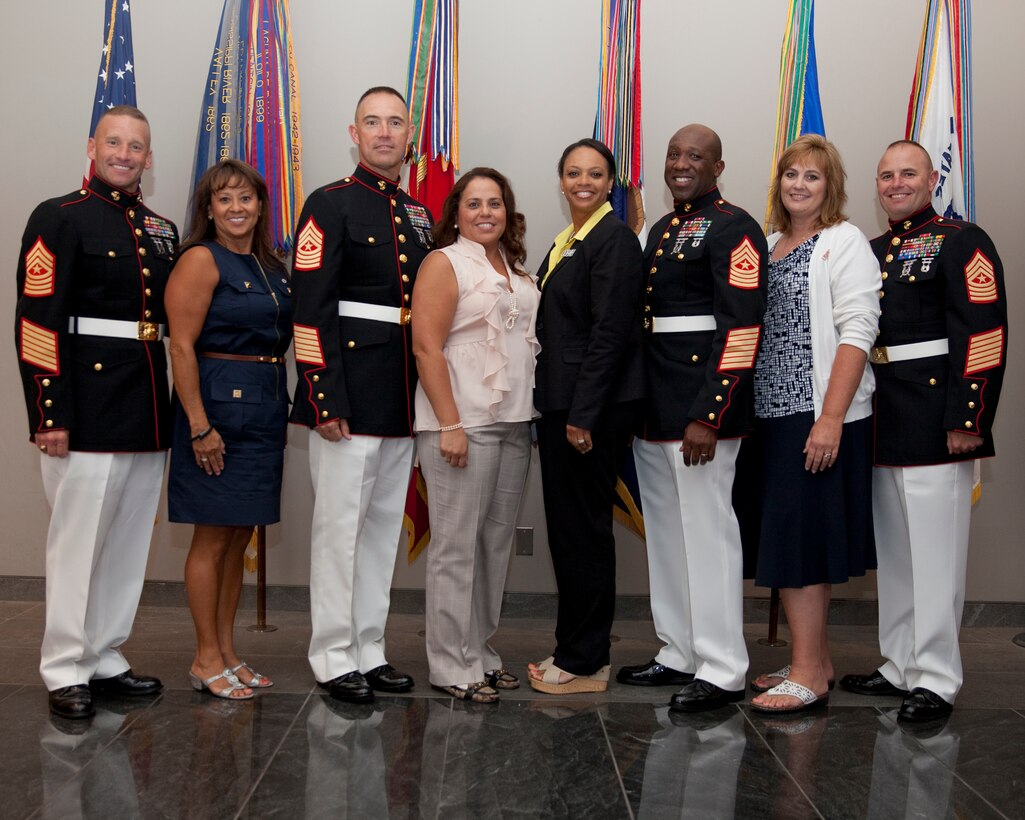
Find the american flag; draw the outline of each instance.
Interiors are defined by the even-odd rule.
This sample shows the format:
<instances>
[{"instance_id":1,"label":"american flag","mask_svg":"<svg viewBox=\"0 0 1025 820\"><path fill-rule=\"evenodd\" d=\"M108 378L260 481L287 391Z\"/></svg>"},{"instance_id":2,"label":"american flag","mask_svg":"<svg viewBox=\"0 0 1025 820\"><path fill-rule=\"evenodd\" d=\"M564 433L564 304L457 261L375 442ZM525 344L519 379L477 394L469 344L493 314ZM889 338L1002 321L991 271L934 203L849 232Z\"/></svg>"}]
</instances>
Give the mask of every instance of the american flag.
<instances>
[{"instance_id":1,"label":"american flag","mask_svg":"<svg viewBox=\"0 0 1025 820\"><path fill-rule=\"evenodd\" d=\"M105 111L118 105L136 105L136 89L134 60L131 29L130 6L128 0L105 0L104 34L89 136L93 135L99 120Z\"/></svg>"}]
</instances>

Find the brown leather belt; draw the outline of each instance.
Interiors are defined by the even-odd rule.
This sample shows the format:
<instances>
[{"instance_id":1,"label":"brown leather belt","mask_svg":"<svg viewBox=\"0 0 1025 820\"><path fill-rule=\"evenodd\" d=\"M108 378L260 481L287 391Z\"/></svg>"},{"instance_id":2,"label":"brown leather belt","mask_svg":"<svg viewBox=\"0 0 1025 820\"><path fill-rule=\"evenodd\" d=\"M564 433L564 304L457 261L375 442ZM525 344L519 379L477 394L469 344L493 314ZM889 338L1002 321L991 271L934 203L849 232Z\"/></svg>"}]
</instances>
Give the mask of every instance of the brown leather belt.
<instances>
[{"instance_id":1,"label":"brown leather belt","mask_svg":"<svg viewBox=\"0 0 1025 820\"><path fill-rule=\"evenodd\" d=\"M285 356L267 356L253 355L233 354L213 352L201 352L201 356L207 358L235 361L266 363L276 364L285 362Z\"/></svg>"}]
</instances>

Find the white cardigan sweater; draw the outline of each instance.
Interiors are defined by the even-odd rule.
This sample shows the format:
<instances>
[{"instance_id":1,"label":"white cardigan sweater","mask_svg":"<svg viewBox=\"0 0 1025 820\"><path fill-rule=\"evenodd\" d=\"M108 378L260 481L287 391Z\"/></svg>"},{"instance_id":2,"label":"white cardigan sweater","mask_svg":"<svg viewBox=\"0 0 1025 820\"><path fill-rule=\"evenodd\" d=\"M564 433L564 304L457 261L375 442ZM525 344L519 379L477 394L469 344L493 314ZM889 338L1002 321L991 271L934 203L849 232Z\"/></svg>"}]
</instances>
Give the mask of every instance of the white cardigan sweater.
<instances>
[{"instance_id":1,"label":"white cardigan sweater","mask_svg":"<svg viewBox=\"0 0 1025 820\"><path fill-rule=\"evenodd\" d=\"M881 282L880 267L864 234L849 222L842 222L821 231L809 264L808 282L813 372L813 398L815 419L820 416L838 344L849 344L868 353L878 334ZM865 372L845 416L845 424L871 415L875 382L870 363L866 363ZM770 253L781 236L777 231L768 237Z\"/></svg>"}]
</instances>

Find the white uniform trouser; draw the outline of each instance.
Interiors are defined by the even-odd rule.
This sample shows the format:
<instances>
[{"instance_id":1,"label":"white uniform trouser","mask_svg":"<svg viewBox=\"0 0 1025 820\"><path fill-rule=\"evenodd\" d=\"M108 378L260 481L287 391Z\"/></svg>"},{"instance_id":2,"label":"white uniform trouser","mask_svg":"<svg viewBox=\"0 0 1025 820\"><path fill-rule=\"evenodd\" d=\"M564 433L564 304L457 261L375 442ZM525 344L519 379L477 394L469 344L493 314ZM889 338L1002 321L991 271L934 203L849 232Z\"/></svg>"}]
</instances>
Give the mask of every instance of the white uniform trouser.
<instances>
[{"instance_id":1,"label":"white uniform trouser","mask_svg":"<svg viewBox=\"0 0 1025 820\"><path fill-rule=\"evenodd\" d=\"M46 623L41 652L40 674L49 690L86 683L91 679L117 676L131 667L118 649L130 635L141 594L167 453L101 453L71 452L64 459L41 455L41 467L44 489L51 511L46 550Z\"/></svg>"},{"instance_id":2,"label":"white uniform trouser","mask_svg":"<svg viewBox=\"0 0 1025 820\"><path fill-rule=\"evenodd\" d=\"M383 438L358 435L332 443L311 429L309 442L310 466L315 495L311 537L311 579L310 586L312 635L308 656L315 678L322 683L353 671L366 672L386 663L384 635L390 600L390 588L403 520L406 495L414 456L414 440L405 438Z\"/></svg>"},{"instance_id":3,"label":"white uniform trouser","mask_svg":"<svg viewBox=\"0 0 1025 820\"><path fill-rule=\"evenodd\" d=\"M927 688L952 704L964 680L958 638L963 608L971 509L972 463L967 461L948 464L894 468L875 468L873 474L873 510L878 567L879 627L880 651L887 662L879 668L885 678L900 689Z\"/></svg>"},{"instance_id":4,"label":"white uniform trouser","mask_svg":"<svg viewBox=\"0 0 1025 820\"><path fill-rule=\"evenodd\" d=\"M743 558L739 526L731 499L740 440L718 441L714 459L706 465L686 467L678 442L651 442L635 439L634 452L645 523L652 613L656 634L665 643L655 661L676 670L695 673L695 677L730 691L743 690L749 661L743 633Z\"/></svg>"}]
</instances>

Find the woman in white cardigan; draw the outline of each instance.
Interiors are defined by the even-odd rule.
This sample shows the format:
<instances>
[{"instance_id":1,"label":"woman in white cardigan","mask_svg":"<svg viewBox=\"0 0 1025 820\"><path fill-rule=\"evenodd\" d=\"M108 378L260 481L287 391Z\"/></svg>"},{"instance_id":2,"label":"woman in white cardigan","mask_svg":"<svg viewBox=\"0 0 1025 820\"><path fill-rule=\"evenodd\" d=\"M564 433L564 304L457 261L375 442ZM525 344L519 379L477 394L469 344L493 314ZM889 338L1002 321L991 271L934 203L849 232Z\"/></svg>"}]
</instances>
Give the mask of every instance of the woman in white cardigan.
<instances>
[{"instance_id":1,"label":"woman in white cardigan","mask_svg":"<svg viewBox=\"0 0 1025 820\"><path fill-rule=\"evenodd\" d=\"M792 635L792 662L781 670L756 677L751 687L760 693L751 706L765 712L794 712L825 703L834 678L827 640L827 618L832 585L876 567L871 514L871 460L873 375L866 359L878 332L880 271L867 239L843 214L845 172L836 147L818 135L802 135L781 154L772 190L772 221L778 232L769 236L770 264L764 333L756 365L755 392L762 505L756 584L779 589Z\"/></svg>"}]
</instances>

